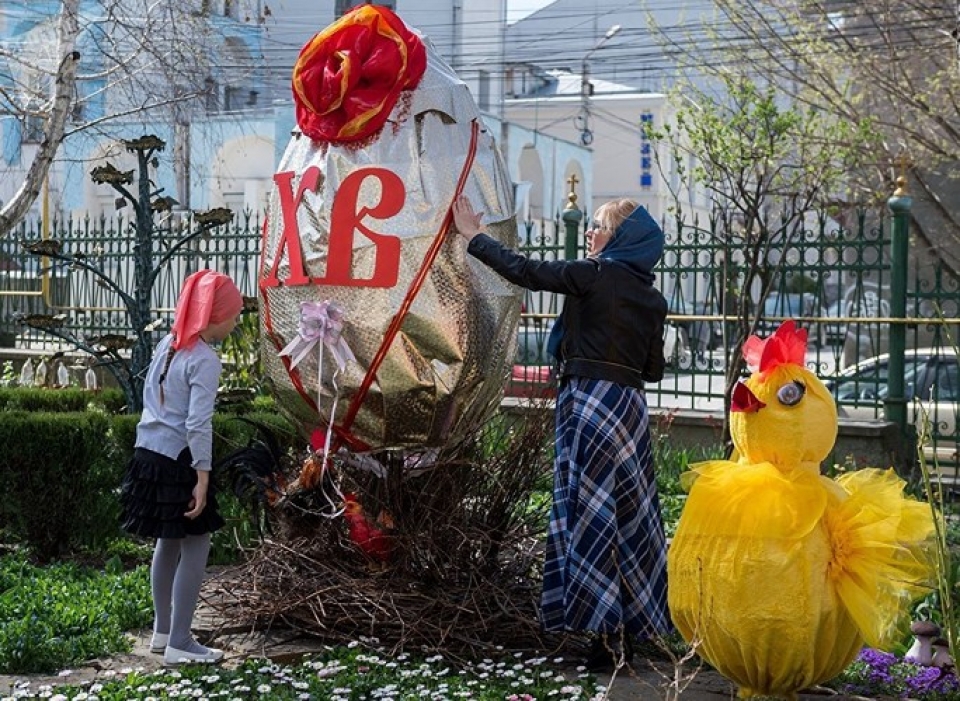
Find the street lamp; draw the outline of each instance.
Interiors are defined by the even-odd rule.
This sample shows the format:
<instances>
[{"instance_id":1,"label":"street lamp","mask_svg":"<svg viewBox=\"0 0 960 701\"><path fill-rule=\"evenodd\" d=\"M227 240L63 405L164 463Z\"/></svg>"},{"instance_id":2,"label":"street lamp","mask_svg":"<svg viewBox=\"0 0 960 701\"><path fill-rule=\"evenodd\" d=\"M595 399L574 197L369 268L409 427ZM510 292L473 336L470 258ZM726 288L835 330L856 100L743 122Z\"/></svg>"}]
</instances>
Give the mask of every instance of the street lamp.
<instances>
[{"instance_id":1,"label":"street lamp","mask_svg":"<svg viewBox=\"0 0 960 701\"><path fill-rule=\"evenodd\" d=\"M593 134L589 128L590 98L593 93L593 87L589 80L589 57L621 30L621 25L615 24L610 27L602 38L583 56L581 70L581 95L582 105L580 117L577 125L581 130L580 141L585 146L589 146L593 140Z\"/></svg>"}]
</instances>

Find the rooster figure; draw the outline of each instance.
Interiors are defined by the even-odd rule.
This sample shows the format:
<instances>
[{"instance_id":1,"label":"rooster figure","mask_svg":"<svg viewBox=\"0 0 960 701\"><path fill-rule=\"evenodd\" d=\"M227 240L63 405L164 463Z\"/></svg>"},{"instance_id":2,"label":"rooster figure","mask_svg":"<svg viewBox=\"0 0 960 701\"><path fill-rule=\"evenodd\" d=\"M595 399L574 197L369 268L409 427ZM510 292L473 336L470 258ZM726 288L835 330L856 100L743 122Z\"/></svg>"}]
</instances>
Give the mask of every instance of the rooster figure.
<instances>
[{"instance_id":1,"label":"rooster figure","mask_svg":"<svg viewBox=\"0 0 960 701\"><path fill-rule=\"evenodd\" d=\"M246 446L237 449L218 460L214 466L215 474L229 485L242 505L246 507L261 536L265 530L270 531L267 507L273 507L285 492L285 479L283 475L281 461L283 453L279 442L267 426L241 417L236 418L256 427L259 435L250 440Z\"/></svg>"},{"instance_id":2,"label":"rooster figure","mask_svg":"<svg viewBox=\"0 0 960 701\"><path fill-rule=\"evenodd\" d=\"M804 367L807 333L786 320L770 339L751 336L742 348L751 376L736 387L731 400L730 432L739 458L696 463L686 477L690 492L668 555L670 613L679 631L706 661L739 686L739 698L762 696L795 699L799 690L836 677L856 656L864 643L883 650L896 641L911 599L925 594L932 575L929 550L935 525L928 505L903 496L904 482L890 470L864 469L832 479L820 475L820 463L830 454L838 430L834 399L817 377Z\"/></svg>"},{"instance_id":3,"label":"rooster figure","mask_svg":"<svg viewBox=\"0 0 960 701\"><path fill-rule=\"evenodd\" d=\"M381 567L385 566L391 560L396 548L396 541L395 536L389 532L393 527L392 519L386 512L382 512L376 520L371 519L365 512L354 493L346 493L344 497L344 517L347 521L349 538L372 562Z\"/></svg>"}]
</instances>

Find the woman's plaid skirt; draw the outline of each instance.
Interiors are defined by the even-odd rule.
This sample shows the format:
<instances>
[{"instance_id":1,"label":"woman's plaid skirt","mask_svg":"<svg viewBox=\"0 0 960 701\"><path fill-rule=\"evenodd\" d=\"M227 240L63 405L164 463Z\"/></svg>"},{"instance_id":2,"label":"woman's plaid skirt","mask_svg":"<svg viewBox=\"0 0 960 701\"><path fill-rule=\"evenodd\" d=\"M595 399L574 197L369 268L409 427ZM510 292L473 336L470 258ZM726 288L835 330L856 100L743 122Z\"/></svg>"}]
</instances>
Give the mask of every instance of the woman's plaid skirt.
<instances>
[{"instance_id":1,"label":"woman's plaid skirt","mask_svg":"<svg viewBox=\"0 0 960 701\"><path fill-rule=\"evenodd\" d=\"M547 540L542 599L542 624L546 631L592 631L612 634L622 628L627 633L646 638L672 629L667 608L666 545L654 472L646 400L643 391L605 381L572 377L562 383L556 404L556 454L553 503Z\"/></svg>"}]
</instances>

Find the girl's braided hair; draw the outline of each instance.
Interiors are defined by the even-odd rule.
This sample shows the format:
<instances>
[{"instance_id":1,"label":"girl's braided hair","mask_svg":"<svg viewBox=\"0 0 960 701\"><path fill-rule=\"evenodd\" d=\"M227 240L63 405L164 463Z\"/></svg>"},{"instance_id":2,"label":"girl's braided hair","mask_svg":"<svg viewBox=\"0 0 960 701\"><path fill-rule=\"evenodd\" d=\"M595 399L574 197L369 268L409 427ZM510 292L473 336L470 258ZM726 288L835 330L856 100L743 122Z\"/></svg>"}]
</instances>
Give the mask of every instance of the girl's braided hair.
<instances>
[{"instance_id":1,"label":"girl's braided hair","mask_svg":"<svg viewBox=\"0 0 960 701\"><path fill-rule=\"evenodd\" d=\"M160 399L161 405L164 403L164 393L163 384L168 371L176 351L175 345L171 343L167 352L163 368L159 378Z\"/></svg>"}]
</instances>

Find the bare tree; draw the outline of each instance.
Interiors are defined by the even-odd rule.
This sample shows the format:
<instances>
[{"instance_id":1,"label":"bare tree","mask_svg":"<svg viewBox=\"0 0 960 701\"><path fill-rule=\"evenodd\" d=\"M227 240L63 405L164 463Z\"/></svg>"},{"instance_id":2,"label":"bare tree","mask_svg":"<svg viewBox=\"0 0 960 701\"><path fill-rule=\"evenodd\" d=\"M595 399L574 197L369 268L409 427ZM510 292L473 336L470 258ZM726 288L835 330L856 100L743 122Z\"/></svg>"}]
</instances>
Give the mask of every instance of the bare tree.
<instances>
[{"instance_id":1,"label":"bare tree","mask_svg":"<svg viewBox=\"0 0 960 701\"><path fill-rule=\"evenodd\" d=\"M957 270L960 266L960 215L947 203L960 193L960 185L952 173L960 156L960 59L958 55L958 6L926 0L881 1L865 3L848 0L752 0L715 0L721 16L714 25L720 30L703 30L696 35L664 29L659 32L672 54L701 75L733 74L763 80L776 87L780 96L853 125L868 125L882 137L875 143L864 143L846 180L849 201L861 203L888 198L901 155L907 154L912 165L911 182L915 191L915 230L940 259Z\"/></svg>"},{"instance_id":2,"label":"bare tree","mask_svg":"<svg viewBox=\"0 0 960 701\"><path fill-rule=\"evenodd\" d=\"M706 189L716 214L710 234L722 239L731 268L724 283L733 303L725 305L724 312L732 312L734 333L726 341L732 348L726 376L725 396L727 403L743 369L741 347L760 321L763 305L787 264L784 250L797 243L805 230L807 217L842 181L854 157L875 138L868 126L845 123L815 109L779 104L774 87L764 88L747 79L730 74L721 75L719 97L713 97L688 85L674 95L675 119L647 132L652 140L668 147L654 150L658 160L666 155L677 166L681 187L688 190L698 186ZM684 221L681 191L673 192L678 231L691 224ZM684 170L680 164L689 162L688 155L694 155L694 170Z\"/></svg>"},{"instance_id":3,"label":"bare tree","mask_svg":"<svg viewBox=\"0 0 960 701\"><path fill-rule=\"evenodd\" d=\"M14 83L14 89L0 89L0 111L25 119L42 118L44 122L42 139L34 157L27 170L24 182L11 200L0 209L0 236L5 235L24 217L40 193L40 189L63 138L74 94L78 70L81 57L75 47L79 33L78 12L80 0L63 0L56 32L56 69L50 74L52 93L45 96L48 100L38 101L37 91L31 90L28 83ZM10 52L0 49L0 57L5 57L9 63L20 60Z\"/></svg>"},{"instance_id":4,"label":"bare tree","mask_svg":"<svg viewBox=\"0 0 960 701\"><path fill-rule=\"evenodd\" d=\"M98 130L104 134L121 122L184 124L201 114L226 108L235 110L237 105L221 104L240 85L248 88L257 65L239 37L222 29L224 22L211 19L209 3L199 0L101 0L91 7L76 0L61 0L58 15L38 24L21 38L17 51L0 48L0 67L5 63L9 71L0 73L0 117L17 118L26 129L38 132L36 149L27 154L22 185L0 210L0 236L8 234L33 206L64 140L81 131ZM264 18L244 14L235 18L234 30L248 22L254 29ZM257 8L261 3L246 3Z\"/></svg>"}]
</instances>

